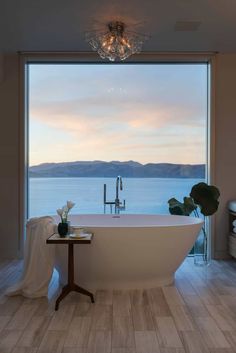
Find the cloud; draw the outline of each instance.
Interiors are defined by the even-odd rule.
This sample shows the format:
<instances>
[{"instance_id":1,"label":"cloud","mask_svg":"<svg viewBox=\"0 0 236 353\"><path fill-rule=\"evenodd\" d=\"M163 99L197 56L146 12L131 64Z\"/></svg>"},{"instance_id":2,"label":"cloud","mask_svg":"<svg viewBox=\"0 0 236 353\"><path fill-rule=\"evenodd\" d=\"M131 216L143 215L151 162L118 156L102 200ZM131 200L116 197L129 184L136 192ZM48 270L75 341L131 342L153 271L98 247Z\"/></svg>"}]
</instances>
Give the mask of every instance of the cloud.
<instances>
[{"instance_id":1,"label":"cloud","mask_svg":"<svg viewBox=\"0 0 236 353\"><path fill-rule=\"evenodd\" d=\"M85 157L93 155L93 159L100 159L104 156L113 159L119 159L119 152L125 154L131 159L142 155L142 159L151 158L156 161L163 155L168 160L177 158L175 150L180 151L193 160L197 160L205 136L206 100L204 89L204 81L197 84L199 73L188 77L187 73L180 82L180 73L176 74L179 69L167 68L165 73L153 74L151 70L144 72L136 67L126 65L124 71L115 66L108 70L98 65L92 69L85 65L84 70L72 67L69 71L62 67L44 70L41 66L31 75L30 102L30 119L39 123L46 128L53 129L54 133L62 133L70 139L70 153L76 155L77 151L82 149ZM186 148L191 151L192 155L187 152ZM165 76L168 71L170 76ZM184 143L184 148L179 147ZM53 160L53 152L50 159Z\"/></svg>"},{"instance_id":2,"label":"cloud","mask_svg":"<svg viewBox=\"0 0 236 353\"><path fill-rule=\"evenodd\" d=\"M112 127L115 123L117 128L125 128L129 130L136 129L148 130L172 127L176 125L189 126L195 127L204 125L204 117L198 115L202 112L195 111L191 106L182 105L178 106L168 105L164 106L160 104L148 104L135 100L135 102L125 100L107 101L98 97L90 100L86 99L85 101L80 99L71 101L56 101L46 103L42 102L32 103L30 109L30 116L51 126L55 126L74 133L77 129L79 132L84 131L94 130Z\"/></svg>"}]
</instances>

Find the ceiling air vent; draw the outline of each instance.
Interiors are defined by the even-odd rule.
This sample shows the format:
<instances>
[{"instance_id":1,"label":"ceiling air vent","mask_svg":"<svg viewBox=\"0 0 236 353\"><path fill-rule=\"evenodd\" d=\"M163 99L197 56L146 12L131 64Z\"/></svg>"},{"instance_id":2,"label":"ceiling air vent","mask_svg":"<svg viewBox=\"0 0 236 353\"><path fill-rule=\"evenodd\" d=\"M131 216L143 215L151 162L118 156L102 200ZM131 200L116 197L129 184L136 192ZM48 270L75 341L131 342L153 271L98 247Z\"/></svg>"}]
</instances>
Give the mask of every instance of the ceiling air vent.
<instances>
[{"instance_id":1,"label":"ceiling air vent","mask_svg":"<svg viewBox=\"0 0 236 353\"><path fill-rule=\"evenodd\" d=\"M174 26L175 31L196 31L198 30L201 23L200 21L177 21L175 24L175 28Z\"/></svg>"}]
</instances>

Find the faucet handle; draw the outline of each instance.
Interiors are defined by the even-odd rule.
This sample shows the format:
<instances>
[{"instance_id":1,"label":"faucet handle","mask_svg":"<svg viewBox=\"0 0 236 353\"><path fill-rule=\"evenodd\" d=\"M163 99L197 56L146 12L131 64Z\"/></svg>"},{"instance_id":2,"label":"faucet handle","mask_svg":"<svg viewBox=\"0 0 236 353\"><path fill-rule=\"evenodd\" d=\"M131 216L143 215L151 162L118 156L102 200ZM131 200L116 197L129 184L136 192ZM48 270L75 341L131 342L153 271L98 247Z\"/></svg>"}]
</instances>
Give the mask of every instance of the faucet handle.
<instances>
[{"instance_id":1,"label":"faucet handle","mask_svg":"<svg viewBox=\"0 0 236 353\"><path fill-rule=\"evenodd\" d=\"M122 201L119 206L119 210L125 210L126 206L126 204L125 200L123 200L123 204L122 205Z\"/></svg>"}]
</instances>

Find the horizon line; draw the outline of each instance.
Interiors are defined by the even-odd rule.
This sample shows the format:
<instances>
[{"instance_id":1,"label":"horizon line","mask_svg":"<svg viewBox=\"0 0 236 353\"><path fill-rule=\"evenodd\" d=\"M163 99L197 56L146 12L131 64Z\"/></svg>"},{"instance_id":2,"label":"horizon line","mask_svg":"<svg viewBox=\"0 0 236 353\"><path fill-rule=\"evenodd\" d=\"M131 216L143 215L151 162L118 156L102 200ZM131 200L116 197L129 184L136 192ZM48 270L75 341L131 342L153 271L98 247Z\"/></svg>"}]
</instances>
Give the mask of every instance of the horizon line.
<instances>
[{"instance_id":1,"label":"horizon line","mask_svg":"<svg viewBox=\"0 0 236 353\"><path fill-rule=\"evenodd\" d=\"M177 165L181 165L185 166L188 165L193 166L206 165L206 163L198 163L194 164L188 163L181 163L175 162L177 163L169 162L152 162L144 163L133 160L124 160L126 161L113 160L107 161L103 160L99 160L95 159L96 160L78 160L70 161L52 162L43 162L38 164L28 165L29 168L33 167L42 166L40 165L57 164L76 163L82 163L80 162L89 163L99 162L106 163L126 163L130 162L137 163L144 166L148 164L162 164Z\"/></svg>"}]
</instances>

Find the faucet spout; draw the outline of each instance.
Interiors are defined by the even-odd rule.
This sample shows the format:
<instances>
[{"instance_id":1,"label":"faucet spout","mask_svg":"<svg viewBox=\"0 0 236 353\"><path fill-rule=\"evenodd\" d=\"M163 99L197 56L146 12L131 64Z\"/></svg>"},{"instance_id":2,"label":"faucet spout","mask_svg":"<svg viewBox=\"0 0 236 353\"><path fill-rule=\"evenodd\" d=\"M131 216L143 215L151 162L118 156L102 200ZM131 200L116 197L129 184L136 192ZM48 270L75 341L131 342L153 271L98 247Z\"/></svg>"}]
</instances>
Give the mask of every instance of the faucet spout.
<instances>
[{"instance_id":1,"label":"faucet spout","mask_svg":"<svg viewBox=\"0 0 236 353\"><path fill-rule=\"evenodd\" d=\"M120 189L122 192L123 188L123 183L121 175L120 177Z\"/></svg>"},{"instance_id":2,"label":"faucet spout","mask_svg":"<svg viewBox=\"0 0 236 353\"><path fill-rule=\"evenodd\" d=\"M117 208L120 204L119 197L119 190L123 190L123 185L122 178L121 176L117 176L116 181L116 197L115 201Z\"/></svg>"},{"instance_id":3,"label":"faucet spout","mask_svg":"<svg viewBox=\"0 0 236 353\"><path fill-rule=\"evenodd\" d=\"M120 210L125 210L125 199L122 205L122 202L120 202L119 195L119 190L122 191L123 189L123 183L122 178L119 174L116 179L116 193L115 200L113 201L107 201L106 198L106 184L104 184L104 192L103 196L104 200L103 199L104 205L104 214L105 212L105 207L106 205L110 205L111 209L111 214L112 212L112 205L116 206L115 207L115 213L119 213Z\"/></svg>"},{"instance_id":4,"label":"faucet spout","mask_svg":"<svg viewBox=\"0 0 236 353\"><path fill-rule=\"evenodd\" d=\"M119 190L122 191L123 189L123 183L122 178L121 176L117 176L116 181L116 191L115 206L115 210L116 214L118 211L118 214L120 210L125 210L125 199L122 206L122 202L120 202L119 195Z\"/></svg>"},{"instance_id":5,"label":"faucet spout","mask_svg":"<svg viewBox=\"0 0 236 353\"><path fill-rule=\"evenodd\" d=\"M119 187L120 189L121 191L122 189L121 188L121 184L120 183L121 177L119 176L117 176L116 181L116 199L119 199Z\"/></svg>"}]
</instances>

